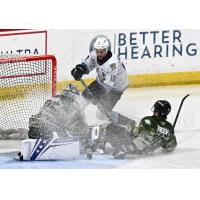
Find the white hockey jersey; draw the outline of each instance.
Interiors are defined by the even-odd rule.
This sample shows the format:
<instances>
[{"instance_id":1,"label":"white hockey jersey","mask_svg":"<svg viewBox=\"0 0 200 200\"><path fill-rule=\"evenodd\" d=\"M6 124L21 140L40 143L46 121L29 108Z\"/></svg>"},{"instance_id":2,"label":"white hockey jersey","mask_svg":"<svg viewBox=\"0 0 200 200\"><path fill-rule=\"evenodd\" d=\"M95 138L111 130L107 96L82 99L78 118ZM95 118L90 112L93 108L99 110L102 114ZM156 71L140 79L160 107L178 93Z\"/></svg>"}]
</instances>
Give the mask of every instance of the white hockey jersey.
<instances>
[{"instance_id":1,"label":"white hockey jersey","mask_svg":"<svg viewBox=\"0 0 200 200\"><path fill-rule=\"evenodd\" d=\"M106 62L101 65L98 64L96 53L95 51L92 51L88 57L87 57L83 63L87 66L88 70L89 71L93 71L91 70L96 69L97 75L96 79L98 83L104 87L107 92L111 91L109 90L120 91L124 91L128 86L128 79L126 69L124 65L120 59L116 54L110 52L111 54L111 56Z\"/></svg>"}]
</instances>

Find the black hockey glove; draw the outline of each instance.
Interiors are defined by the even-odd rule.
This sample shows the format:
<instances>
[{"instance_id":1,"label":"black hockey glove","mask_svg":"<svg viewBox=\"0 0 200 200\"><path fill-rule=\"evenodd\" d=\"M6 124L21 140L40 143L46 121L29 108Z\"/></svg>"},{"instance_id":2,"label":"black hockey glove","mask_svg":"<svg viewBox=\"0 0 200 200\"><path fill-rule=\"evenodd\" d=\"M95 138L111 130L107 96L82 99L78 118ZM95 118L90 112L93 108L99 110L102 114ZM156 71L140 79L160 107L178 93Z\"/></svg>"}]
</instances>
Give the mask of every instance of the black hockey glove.
<instances>
[{"instance_id":1,"label":"black hockey glove","mask_svg":"<svg viewBox=\"0 0 200 200\"><path fill-rule=\"evenodd\" d=\"M74 78L74 79L78 81L79 80L81 79L84 74L88 74L89 72L87 68L84 64L78 64L73 70L72 68L71 74Z\"/></svg>"}]
</instances>

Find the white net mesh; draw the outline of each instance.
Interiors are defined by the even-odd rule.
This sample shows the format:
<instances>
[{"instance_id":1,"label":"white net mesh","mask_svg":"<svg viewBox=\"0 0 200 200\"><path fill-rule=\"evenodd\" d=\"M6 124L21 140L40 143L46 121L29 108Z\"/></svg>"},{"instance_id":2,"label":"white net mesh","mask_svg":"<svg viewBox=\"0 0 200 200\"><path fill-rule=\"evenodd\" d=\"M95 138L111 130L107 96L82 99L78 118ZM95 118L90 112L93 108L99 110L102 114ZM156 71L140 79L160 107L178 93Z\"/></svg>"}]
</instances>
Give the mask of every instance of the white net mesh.
<instances>
[{"instance_id":1,"label":"white net mesh","mask_svg":"<svg viewBox=\"0 0 200 200\"><path fill-rule=\"evenodd\" d=\"M56 64L55 57L51 56L36 56L32 57L28 57L6 58L0 59L0 111L1 115L0 120L0 138L19 138L26 136L28 129L28 124L30 116L37 113L46 100L50 98L54 95L55 91L56 75Z\"/></svg>"}]
</instances>

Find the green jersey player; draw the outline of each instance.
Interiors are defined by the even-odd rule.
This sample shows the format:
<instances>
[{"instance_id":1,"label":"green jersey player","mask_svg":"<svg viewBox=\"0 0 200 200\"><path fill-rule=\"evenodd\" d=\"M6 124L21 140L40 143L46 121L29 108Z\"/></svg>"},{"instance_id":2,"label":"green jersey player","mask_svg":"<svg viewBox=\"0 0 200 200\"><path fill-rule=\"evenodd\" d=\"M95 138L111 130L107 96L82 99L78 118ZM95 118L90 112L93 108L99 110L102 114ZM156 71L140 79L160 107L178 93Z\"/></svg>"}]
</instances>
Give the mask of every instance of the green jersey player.
<instances>
[{"instance_id":1,"label":"green jersey player","mask_svg":"<svg viewBox=\"0 0 200 200\"><path fill-rule=\"evenodd\" d=\"M109 124L106 129L105 139L106 143L111 145L113 150L113 158L124 158L126 154L132 154L149 153L161 148L166 151L174 151L177 145L176 137L174 133L174 128L171 123L167 121L167 117L171 110L171 106L169 102L165 100L158 100L154 105L152 109L154 115L150 116L147 116L141 119L139 126L130 131L124 127L117 125Z\"/></svg>"}]
</instances>

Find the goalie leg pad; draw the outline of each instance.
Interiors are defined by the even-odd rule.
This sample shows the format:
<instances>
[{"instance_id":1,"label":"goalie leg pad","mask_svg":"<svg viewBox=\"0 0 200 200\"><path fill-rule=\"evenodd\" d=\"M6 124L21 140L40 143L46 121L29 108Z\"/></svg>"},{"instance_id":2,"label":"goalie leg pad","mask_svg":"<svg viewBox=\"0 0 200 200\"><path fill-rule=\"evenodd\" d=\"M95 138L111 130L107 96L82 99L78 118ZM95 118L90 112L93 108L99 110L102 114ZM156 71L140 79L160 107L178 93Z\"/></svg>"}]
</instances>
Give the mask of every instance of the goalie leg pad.
<instances>
[{"instance_id":1,"label":"goalie leg pad","mask_svg":"<svg viewBox=\"0 0 200 200\"><path fill-rule=\"evenodd\" d=\"M80 146L78 138L72 137L74 138L63 138L41 139L35 140L37 139L31 139L23 140L22 143L22 149L21 154L23 155L23 159L26 160L72 160L78 158L80 155Z\"/></svg>"}]
</instances>

